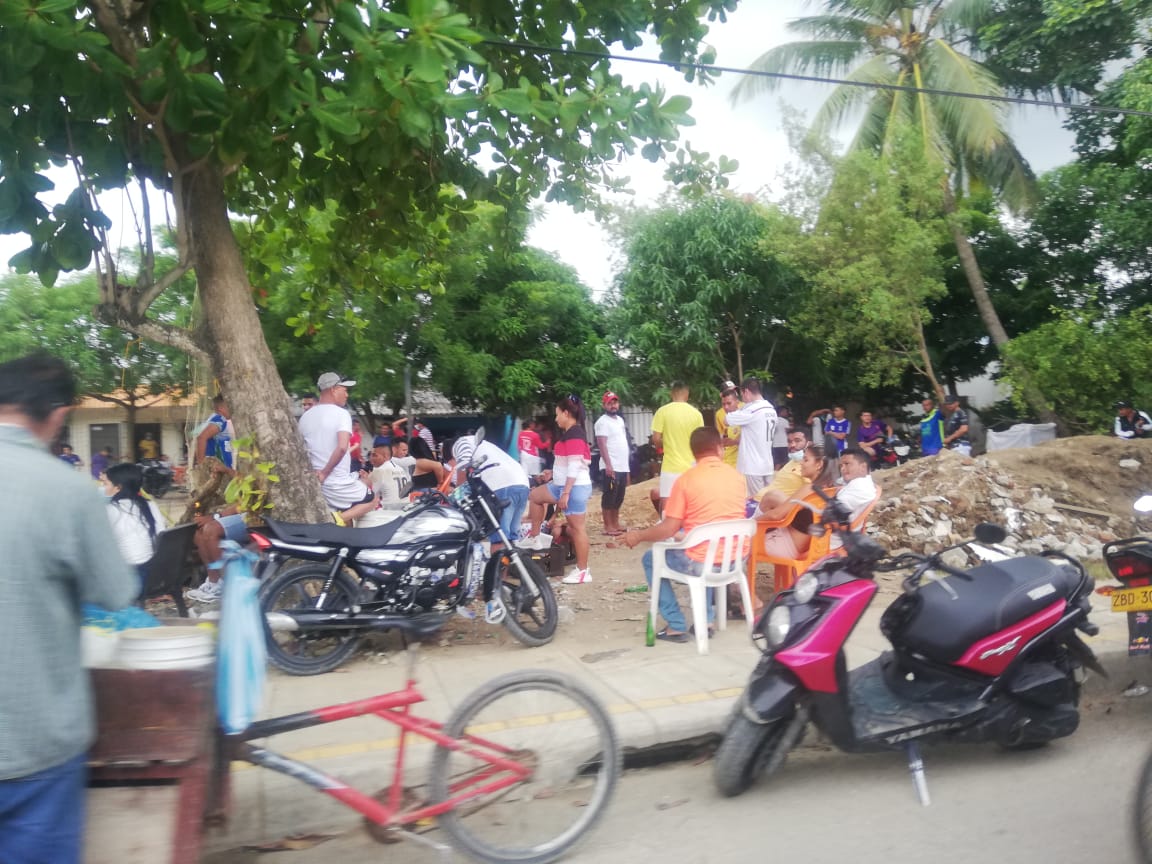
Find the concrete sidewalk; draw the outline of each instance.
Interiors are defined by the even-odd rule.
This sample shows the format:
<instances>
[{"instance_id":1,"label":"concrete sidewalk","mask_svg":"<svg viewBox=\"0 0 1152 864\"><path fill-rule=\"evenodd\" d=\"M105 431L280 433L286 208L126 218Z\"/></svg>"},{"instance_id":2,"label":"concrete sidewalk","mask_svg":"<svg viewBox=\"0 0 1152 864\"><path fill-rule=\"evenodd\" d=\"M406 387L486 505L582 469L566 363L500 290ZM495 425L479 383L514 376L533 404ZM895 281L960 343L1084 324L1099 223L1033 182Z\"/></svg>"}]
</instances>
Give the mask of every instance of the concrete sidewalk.
<instances>
[{"instance_id":1,"label":"concrete sidewalk","mask_svg":"<svg viewBox=\"0 0 1152 864\"><path fill-rule=\"evenodd\" d=\"M478 646L422 649L417 668L418 687L428 699L415 713L444 721L454 706L483 683L503 673L534 668L567 673L591 688L610 712L624 750L645 748L721 732L731 707L759 658L742 621L733 621L712 640L709 655L699 655L693 643L644 646L642 625L632 641L589 645L581 636L578 622L561 628L553 643L538 649ZM233 807L229 829L209 833L205 839L205 853L310 832L332 833L348 829L359 816L295 780L239 762L233 769ZM368 717L324 725L275 737L270 746L372 793L390 781L396 729L378 718ZM374 695L404 686L411 658L400 651L392 654L364 654L333 674L302 678L269 671L265 716L276 716ZM1093 620L1102 632L1088 643L1112 665L1126 670L1127 626L1125 616L1109 612L1109 599L1095 595ZM877 624L887 602L880 600L868 611L849 643L849 666L860 665L888 648ZM410 750L408 785L424 783L424 764L432 748L424 745ZM1152 684L1152 666L1143 658L1132 663L1150 668L1142 680ZM1105 686L1123 688L1128 681L1112 681Z\"/></svg>"}]
</instances>

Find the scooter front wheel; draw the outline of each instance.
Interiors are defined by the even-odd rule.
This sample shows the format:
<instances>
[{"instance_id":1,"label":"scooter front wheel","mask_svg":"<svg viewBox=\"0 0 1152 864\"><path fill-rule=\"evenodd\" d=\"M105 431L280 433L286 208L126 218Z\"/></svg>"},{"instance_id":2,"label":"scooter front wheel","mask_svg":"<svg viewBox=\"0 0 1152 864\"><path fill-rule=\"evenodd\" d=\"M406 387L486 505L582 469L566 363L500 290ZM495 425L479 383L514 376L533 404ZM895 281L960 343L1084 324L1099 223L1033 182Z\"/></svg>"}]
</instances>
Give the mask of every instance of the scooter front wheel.
<instances>
[{"instance_id":1,"label":"scooter front wheel","mask_svg":"<svg viewBox=\"0 0 1152 864\"><path fill-rule=\"evenodd\" d=\"M769 776L782 766L790 750L800 742L807 717L799 710L789 717L784 717L762 724L755 723L747 718L741 709L733 712L727 731L714 757L713 777L718 790L724 797L734 797L748 790L762 775Z\"/></svg>"}]
</instances>

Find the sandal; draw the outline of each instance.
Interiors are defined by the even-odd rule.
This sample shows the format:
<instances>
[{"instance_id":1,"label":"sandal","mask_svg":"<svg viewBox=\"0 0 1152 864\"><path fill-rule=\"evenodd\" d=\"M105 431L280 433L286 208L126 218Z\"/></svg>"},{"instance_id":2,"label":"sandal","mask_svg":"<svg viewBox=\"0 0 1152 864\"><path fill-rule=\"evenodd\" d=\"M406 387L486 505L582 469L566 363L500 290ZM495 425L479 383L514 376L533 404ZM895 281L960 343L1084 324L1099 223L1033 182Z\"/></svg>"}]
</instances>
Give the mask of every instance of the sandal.
<instances>
[{"instance_id":1,"label":"sandal","mask_svg":"<svg viewBox=\"0 0 1152 864\"><path fill-rule=\"evenodd\" d=\"M679 643L684 643L689 642L691 638L688 633L669 633L666 628L654 634L657 640Z\"/></svg>"}]
</instances>

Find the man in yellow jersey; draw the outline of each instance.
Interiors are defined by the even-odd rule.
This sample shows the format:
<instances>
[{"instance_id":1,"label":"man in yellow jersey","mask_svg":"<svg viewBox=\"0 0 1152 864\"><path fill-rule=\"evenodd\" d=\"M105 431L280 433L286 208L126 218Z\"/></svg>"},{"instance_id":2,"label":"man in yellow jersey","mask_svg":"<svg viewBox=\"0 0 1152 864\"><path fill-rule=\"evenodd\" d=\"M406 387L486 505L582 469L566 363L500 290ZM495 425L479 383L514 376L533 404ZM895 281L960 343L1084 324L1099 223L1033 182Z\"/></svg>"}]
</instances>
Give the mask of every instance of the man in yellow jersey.
<instances>
[{"instance_id":1,"label":"man in yellow jersey","mask_svg":"<svg viewBox=\"0 0 1152 864\"><path fill-rule=\"evenodd\" d=\"M663 448L663 459L659 483L660 511L670 495L675 480L685 471L692 467L695 461L690 445L690 436L694 430L704 425L701 412L688 403L689 387L684 382L676 381L671 386L671 402L662 406L656 411L652 423L653 442L657 449Z\"/></svg>"},{"instance_id":2,"label":"man in yellow jersey","mask_svg":"<svg viewBox=\"0 0 1152 864\"><path fill-rule=\"evenodd\" d=\"M727 423L727 413L738 410L743 407L740 398L739 388L732 381L726 381L721 392L721 408L715 412L715 426L721 436L724 449L724 462L735 468L737 462L740 428L732 426Z\"/></svg>"},{"instance_id":3,"label":"man in yellow jersey","mask_svg":"<svg viewBox=\"0 0 1152 864\"><path fill-rule=\"evenodd\" d=\"M758 511L768 511L792 499L795 495L807 482L800 472L800 466L804 453L810 442L806 427L799 426L789 429L787 434L788 460L784 466L775 472L773 479L765 488L761 496Z\"/></svg>"}]
</instances>

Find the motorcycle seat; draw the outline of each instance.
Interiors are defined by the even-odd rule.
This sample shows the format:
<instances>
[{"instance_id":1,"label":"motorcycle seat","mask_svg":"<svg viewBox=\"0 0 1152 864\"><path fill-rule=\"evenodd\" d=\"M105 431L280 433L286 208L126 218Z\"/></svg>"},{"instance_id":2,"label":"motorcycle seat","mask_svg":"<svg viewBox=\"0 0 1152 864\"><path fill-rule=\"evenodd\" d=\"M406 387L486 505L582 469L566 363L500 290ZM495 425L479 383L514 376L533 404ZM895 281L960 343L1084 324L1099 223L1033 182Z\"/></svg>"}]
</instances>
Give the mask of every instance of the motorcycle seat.
<instances>
[{"instance_id":1,"label":"motorcycle seat","mask_svg":"<svg viewBox=\"0 0 1152 864\"><path fill-rule=\"evenodd\" d=\"M940 662L955 663L975 643L1051 606L1054 602L1071 598L1078 586L1078 574L1043 557L1023 557L980 565L967 571L972 581L952 576L923 584L915 594L899 597L885 613L881 626L894 644Z\"/></svg>"},{"instance_id":2,"label":"motorcycle seat","mask_svg":"<svg viewBox=\"0 0 1152 864\"><path fill-rule=\"evenodd\" d=\"M399 527L403 524L403 520L397 519L383 525L367 528L340 527L334 524L307 524L283 522L265 518L268 529L275 538L283 542L303 545L316 544L328 546L345 546L355 549L375 548L385 546L389 543Z\"/></svg>"}]
</instances>

